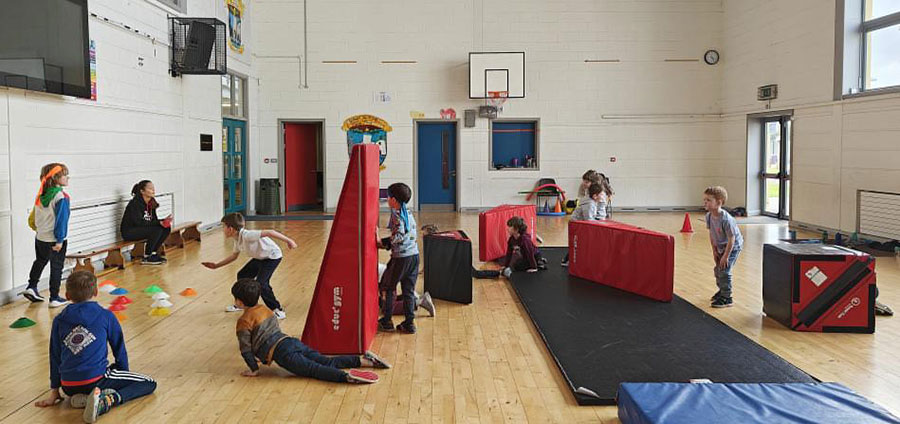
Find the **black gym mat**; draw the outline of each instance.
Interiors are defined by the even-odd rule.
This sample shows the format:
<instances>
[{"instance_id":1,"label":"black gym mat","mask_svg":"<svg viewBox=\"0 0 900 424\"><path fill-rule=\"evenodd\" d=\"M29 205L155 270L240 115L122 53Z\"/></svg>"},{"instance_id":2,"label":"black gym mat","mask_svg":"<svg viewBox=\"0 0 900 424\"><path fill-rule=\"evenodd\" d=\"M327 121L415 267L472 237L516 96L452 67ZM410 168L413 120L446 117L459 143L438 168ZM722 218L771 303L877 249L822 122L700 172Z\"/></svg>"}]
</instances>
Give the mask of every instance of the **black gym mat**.
<instances>
[{"instance_id":1,"label":"black gym mat","mask_svg":"<svg viewBox=\"0 0 900 424\"><path fill-rule=\"evenodd\" d=\"M541 248L548 261L548 270L535 273L515 272L511 277L511 284L570 386L579 405L614 405L619 382L683 382L703 378L722 383L759 383L814 382L818 380L676 295L671 303L659 302L572 276L559 264L567 248ZM594 392L598 398L576 391L582 387ZM710 274L710 292L715 288Z\"/></svg>"}]
</instances>

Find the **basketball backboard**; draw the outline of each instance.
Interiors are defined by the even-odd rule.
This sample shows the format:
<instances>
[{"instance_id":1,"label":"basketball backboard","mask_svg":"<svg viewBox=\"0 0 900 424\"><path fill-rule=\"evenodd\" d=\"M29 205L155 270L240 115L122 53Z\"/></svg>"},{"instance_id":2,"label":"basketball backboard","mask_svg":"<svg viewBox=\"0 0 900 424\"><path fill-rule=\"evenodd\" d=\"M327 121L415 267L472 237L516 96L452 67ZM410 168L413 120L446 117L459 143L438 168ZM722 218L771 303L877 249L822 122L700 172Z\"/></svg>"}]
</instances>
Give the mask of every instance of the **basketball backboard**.
<instances>
[{"instance_id":1,"label":"basketball backboard","mask_svg":"<svg viewBox=\"0 0 900 424\"><path fill-rule=\"evenodd\" d=\"M489 92L508 92L508 98L525 98L525 52L469 52L469 99L485 99L489 97Z\"/></svg>"}]
</instances>

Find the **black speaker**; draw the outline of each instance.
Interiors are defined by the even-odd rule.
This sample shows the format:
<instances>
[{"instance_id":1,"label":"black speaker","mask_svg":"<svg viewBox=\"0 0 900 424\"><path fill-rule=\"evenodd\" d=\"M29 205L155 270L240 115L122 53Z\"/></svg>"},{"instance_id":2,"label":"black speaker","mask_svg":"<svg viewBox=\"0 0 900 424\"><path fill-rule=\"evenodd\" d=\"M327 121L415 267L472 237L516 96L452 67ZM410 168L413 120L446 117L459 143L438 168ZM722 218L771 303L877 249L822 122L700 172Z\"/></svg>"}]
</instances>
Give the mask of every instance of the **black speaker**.
<instances>
[{"instance_id":1,"label":"black speaker","mask_svg":"<svg viewBox=\"0 0 900 424\"><path fill-rule=\"evenodd\" d=\"M170 17L171 31L170 35L171 53L170 73L174 76L186 74L214 74L223 75L227 73L225 23L213 18L198 18Z\"/></svg>"},{"instance_id":2,"label":"black speaker","mask_svg":"<svg viewBox=\"0 0 900 424\"><path fill-rule=\"evenodd\" d=\"M204 69L208 67L212 50L216 36L215 28L211 25L202 22L192 21L189 26L185 48L184 65L186 67L196 69Z\"/></svg>"}]
</instances>

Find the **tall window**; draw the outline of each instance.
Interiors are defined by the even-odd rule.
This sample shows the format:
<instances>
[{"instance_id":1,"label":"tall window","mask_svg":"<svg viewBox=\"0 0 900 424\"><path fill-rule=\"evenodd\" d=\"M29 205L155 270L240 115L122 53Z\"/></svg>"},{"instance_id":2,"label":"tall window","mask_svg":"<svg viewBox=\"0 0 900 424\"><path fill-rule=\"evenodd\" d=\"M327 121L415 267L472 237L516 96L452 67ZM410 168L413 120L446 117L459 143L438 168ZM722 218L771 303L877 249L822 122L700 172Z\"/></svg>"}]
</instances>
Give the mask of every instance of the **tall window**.
<instances>
[{"instance_id":1,"label":"tall window","mask_svg":"<svg viewBox=\"0 0 900 424\"><path fill-rule=\"evenodd\" d=\"M864 58L863 63L863 90L877 89L894 86L900 86L900 0L865 0L863 6L863 21L861 26Z\"/></svg>"},{"instance_id":2,"label":"tall window","mask_svg":"<svg viewBox=\"0 0 900 424\"><path fill-rule=\"evenodd\" d=\"M843 53L836 56L835 67L835 100L843 97L871 93L900 91L900 23L900 0L836 0L836 13L844 18L835 21L844 28L836 27L836 51Z\"/></svg>"},{"instance_id":3,"label":"tall window","mask_svg":"<svg viewBox=\"0 0 900 424\"><path fill-rule=\"evenodd\" d=\"M229 74L221 76L221 104L223 117L244 118L245 116L245 79Z\"/></svg>"}]
</instances>

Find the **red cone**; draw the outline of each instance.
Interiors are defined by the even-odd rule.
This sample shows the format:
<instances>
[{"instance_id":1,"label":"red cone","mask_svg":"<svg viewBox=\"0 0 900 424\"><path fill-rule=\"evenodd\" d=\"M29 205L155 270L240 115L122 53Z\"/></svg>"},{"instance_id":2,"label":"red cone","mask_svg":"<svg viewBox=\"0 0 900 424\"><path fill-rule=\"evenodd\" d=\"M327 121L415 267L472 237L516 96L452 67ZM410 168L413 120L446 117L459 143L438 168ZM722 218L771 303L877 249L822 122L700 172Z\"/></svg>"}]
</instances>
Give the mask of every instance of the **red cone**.
<instances>
[{"instance_id":1,"label":"red cone","mask_svg":"<svg viewBox=\"0 0 900 424\"><path fill-rule=\"evenodd\" d=\"M685 216L683 226L680 232L685 233L693 233L693 232L690 215L689 213L685 213Z\"/></svg>"}]
</instances>

